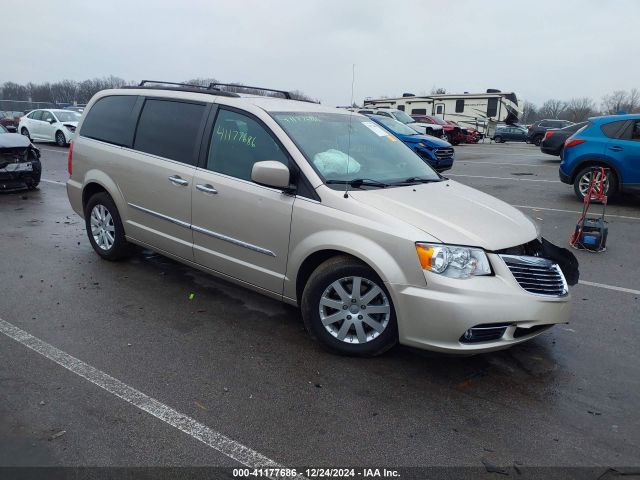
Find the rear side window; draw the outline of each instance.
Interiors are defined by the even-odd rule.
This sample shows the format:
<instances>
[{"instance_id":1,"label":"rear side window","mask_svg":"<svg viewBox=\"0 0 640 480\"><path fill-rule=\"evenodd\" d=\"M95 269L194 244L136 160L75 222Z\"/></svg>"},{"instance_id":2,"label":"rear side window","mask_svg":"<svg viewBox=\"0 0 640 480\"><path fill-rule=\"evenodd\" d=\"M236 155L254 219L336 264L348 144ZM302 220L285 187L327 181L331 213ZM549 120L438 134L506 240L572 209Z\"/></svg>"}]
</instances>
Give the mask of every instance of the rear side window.
<instances>
[{"instance_id":1,"label":"rear side window","mask_svg":"<svg viewBox=\"0 0 640 480\"><path fill-rule=\"evenodd\" d=\"M201 104L187 103L178 101L147 99L141 113L135 137L134 149L191 165L196 165L199 132L205 110L205 106Z\"/></svg>"},{"instance_id":2,"label":"rear side window","mask_svg":"<svg viewBox=\"0 0 640 480\"><path fill-rule=\"evenodd\" d=\"M460 113L464 111L464 107L465 101L464 99L458 99L457 101L456 99L455 111L456 113Z\"/></svg>"},{"instance_id":3,"label":"rear side window","mask_svg":"<svg viewBox=\"0 0 640 480\"><path fill-rule=\"evenodd\" d=\"M80 134L82 136L121 146L131 147L134 132L133 119L133 112L138 96L126 96L110 96L104 97L98 100L87 114L82 126Z\"/></svg>"},{"instance_id":4,"label":"rear side window","mask_svg":"<svg viewBox=\"0 0 640 480\"><path fill-rule=\"evenodd\" d=\"M627 140L640 141L640 120L630 121L621 134L618 134L618 138L621 138Z\"/></svg>"},{"instance_id":5,"label":"rear side window","mask_svg":"<svg viewBox=\"0 0 640 480\"><path fill-rule=\"evenodd\" d=\"M621 130L624 126L627 120L623 120L621 121L616 121L605 124L601 126L601 130L607 137L612 138L618 138L619 134Z\"/></svg>"}]
</instances>

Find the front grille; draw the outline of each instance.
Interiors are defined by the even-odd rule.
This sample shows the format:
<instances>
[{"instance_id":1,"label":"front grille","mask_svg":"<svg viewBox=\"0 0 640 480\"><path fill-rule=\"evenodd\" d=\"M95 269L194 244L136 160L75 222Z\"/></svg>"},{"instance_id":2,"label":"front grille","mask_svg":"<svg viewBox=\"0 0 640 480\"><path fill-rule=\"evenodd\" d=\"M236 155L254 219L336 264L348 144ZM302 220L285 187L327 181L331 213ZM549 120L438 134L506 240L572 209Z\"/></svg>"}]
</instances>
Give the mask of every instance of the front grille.
<instances>
[{"instance_id":1,"label":"front grille","mask_svg":"<svg viewBox=\"0 0 640 480\"><path fill-rule=\"evenodd\" d=\"M568 292L567 284L560 268L557 264L547 259L538 257L511 255L499 255L506 264L520 286L525 290L533 294L549 296L565 296Z\"/></svg>"},{"instance_id":2,"label":"front grille","mask_svg":"<svg viewBox=\"0 0 640 480\"><path fill-rule=\"evenodd\" d=\"M453 158L454 153L454 149L452 148L439 148L434 151L434 152L436 156L439 160L444 160Z\"/></svg>"},{"instance_id":3,"label":"front grille","mask_svg":"<svg viewBox=\"0 0 640 480\"><path fill-rule=\"evenodd\" d=\"M13 163L21 161L26 160L27 156L27 150L23 147L18 148L8 148L0 149L0 162L8 162Z\"/></svg>"}]
</instances>

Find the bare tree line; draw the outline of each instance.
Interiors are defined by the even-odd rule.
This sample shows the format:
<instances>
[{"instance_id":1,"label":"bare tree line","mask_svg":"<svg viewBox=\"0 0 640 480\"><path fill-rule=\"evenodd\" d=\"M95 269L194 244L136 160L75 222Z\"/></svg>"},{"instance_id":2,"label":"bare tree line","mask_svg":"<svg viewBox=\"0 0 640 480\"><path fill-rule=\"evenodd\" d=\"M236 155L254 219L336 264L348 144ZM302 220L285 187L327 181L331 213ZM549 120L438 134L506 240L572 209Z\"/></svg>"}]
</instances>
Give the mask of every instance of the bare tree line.
<instances>
[{"instance_id":1,"label":"bare tree line","mask_svg":"<svg viewBox=\"0 0 640 480\"><path fill-rule=\"evenodd\" d=\"M521 123L527 124L542 119L561 119L576 122L581 122L593 116L616 114L620 112L631 113L640 113L640 90L635 88L629 91L617 90L603 97L599 105L592 99L588 97L573 98L567 101L552 99L546 101L539 107L530 102L525 101Z\"/></svg>"},{"instance_id":2,"label":"bare tree line","mask_svg":"<svg viewBox=\"0 0 640 480\"><path fill-rule=\"evenodd\" d=\"M0 100L9 100L39 102L46 102L57 105L62 104L86 104L94 94L102 90L137 85L138 81L127 81L121 78L113 76L89 79L83 81L65 80L53 82L19 84L14 82L5 82L0 87ZM182 82L205 86L218 81L213 78L199 78ZM318 101L297 90L290 92L293 98L308 101ZM249 90L230 87L228 91L239 91L246 93L277 95L272 93L259 90ZM242 84L236 82L235 85L242 86Z\"/></svg>"}]
</instances>

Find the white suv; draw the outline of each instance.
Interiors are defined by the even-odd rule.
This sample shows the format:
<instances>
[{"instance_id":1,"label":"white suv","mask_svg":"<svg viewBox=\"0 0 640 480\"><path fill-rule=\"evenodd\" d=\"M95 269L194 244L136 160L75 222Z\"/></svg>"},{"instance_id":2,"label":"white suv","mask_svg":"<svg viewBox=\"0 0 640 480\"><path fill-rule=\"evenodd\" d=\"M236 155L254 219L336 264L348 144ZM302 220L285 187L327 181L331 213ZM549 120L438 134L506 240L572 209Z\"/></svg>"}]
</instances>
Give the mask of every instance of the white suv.
<instances>
[{"instance_id":1,"label":"white suv","mask_svg":"<svg viewBox=\"0 0 640 480\"><path fill-rule=\"evenodd\" d=\"M179 261L298 307L309 333L331 351L364 356L379 354L398 342L420 348L464 354L501 349L532 338L553 325L569 321L570 299L565 277L555 260L564 261L563 251L540 239L535 224L524 214L500 200L439 175L407 147L364 115L316 104L271 97L243 96L211 88L143 84L139 87L102 91L89 102L69 154L68 196L73 209L85 219L89 241L100 257L114 261L130 254L132 243L150 248Z\"/></svg>"}]
</instances>

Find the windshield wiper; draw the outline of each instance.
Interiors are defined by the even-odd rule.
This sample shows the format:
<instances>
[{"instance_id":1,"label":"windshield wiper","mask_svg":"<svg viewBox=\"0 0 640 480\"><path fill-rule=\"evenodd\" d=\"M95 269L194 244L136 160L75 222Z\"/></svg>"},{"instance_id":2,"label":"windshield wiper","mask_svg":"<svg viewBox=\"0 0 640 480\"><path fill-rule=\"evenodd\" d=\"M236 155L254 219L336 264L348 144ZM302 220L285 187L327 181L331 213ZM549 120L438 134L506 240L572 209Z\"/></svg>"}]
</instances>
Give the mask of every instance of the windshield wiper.
<instances>
[{"instance_id":1,"label":"windshield wiper","mask_svg":"<svg viewBox=\"0 0 640 480\"><path fill-rule=\"evenodd\" d=\"M432 179L419 177L411 177L404 180L392 183L392 185L407 185L419 183L431 183L443 181L442 180L441 178Z\"/></svg>"},{"instance_id":2,"label":"windshield wiper","mask_svg":"<svg viewBox=\"0 0 640 480\"><path fill-rule=\"evenodd\" d=\"M359 188L362 186L367 186L374 187L385 188L389 186L389 184L375 180L360 178L356 179L350 180L338 180L332 179L325 182L327 184L347 184L354 188Z\"/></svg>"}]
</instances>

